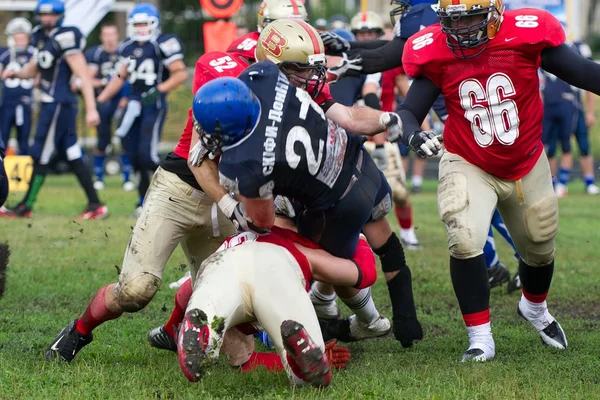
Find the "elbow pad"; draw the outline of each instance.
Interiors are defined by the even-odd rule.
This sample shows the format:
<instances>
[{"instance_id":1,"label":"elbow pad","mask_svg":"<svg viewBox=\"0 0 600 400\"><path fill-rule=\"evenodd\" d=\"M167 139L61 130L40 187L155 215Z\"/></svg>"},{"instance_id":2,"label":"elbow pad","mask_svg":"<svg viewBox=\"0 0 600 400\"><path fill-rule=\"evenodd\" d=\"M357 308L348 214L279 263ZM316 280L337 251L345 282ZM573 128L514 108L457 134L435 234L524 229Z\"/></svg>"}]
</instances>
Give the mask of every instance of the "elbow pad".
<instances>
[{"instance_id":1,"label":"elbow pad","mask_svg":"<svg viewBox=\"0 0 600 400\"><path fill-rule=\"evenodd\" d=\"M376 261L373 252L365 239L360 238L354 255L351 261L358 267L358 279L354 288L359 289L367 288L373 285L377 278L377 274Z\"/></svg>"}]
</instances>

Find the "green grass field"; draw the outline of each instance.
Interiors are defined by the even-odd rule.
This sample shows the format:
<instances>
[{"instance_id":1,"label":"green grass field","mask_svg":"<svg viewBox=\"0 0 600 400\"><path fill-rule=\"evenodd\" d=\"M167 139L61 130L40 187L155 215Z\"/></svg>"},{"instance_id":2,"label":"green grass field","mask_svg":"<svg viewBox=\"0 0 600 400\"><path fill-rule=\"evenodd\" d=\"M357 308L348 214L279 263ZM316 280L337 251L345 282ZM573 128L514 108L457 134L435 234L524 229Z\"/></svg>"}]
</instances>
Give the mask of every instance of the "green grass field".
<instances>
[{"instance_id":1,"label":"green grass field","mask_svg":"<svg viewBox=\"0 0 600 400\"><path fill-rule=\"evenodd\" d=\"M168 399L251 398L412 399L600 399L600 304L598 300L600 292L598 199L584 195L582 182L573 183L568 197L560 201L560 231L557 240L556 271L549 301L550 310L560 321L568 336L570 349L560 352L543 346L535 330L516 314L518 295L507 295L504 287L492 291L491 305L497 354L495 360L484 364L462 364L457 362L467 346L466 333L450 282L444 228L437 215L434 182L427 182L425 192L413 198L417 233L426 248L406 254L413 273L416 302L426 336L423 342L406 351L391 337L349 345L354 357L346 370L335 373L332 385L325 390L290 388L283 373L271 374L263 370L246 374L232 370L222 359L201 384L189 384L182 374L174 354L151 348L146 340L147 330L165 321L171 309L174 292L165 285L145 310L108 323L95 330L95 341L84 349L71 364L48 363L43 360L43 351L63 326L81 314L98 288L117 279L117 271L135 220L129 217L135 205L136 195L120 191L116 177L108 181L108 188L100 194L112 213L108 220L83 222L75 220L86 201L72 176L50 177L41 192L34 219L0 221L0 240L9 241L12 251L6 294L0 302L0 399ZM164 283L172 282L183 274L180 265L187 262L179 248L166 267ZM381 275L372 292L381 312L391 317L386 287ZM497 238L501 258L514 272L516 265L509 247Z\"/></svg>"}]
</instances>

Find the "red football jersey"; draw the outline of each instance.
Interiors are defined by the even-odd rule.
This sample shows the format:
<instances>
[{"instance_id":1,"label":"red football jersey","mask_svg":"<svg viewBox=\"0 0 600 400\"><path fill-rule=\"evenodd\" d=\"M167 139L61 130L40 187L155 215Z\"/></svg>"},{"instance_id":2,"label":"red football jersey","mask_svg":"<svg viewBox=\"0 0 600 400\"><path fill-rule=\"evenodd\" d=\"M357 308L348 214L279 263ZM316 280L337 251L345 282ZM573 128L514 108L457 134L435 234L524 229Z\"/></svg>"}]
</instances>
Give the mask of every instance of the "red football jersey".
<instances>
[{"instance_id":1,"label":"red football jersey","mask_svg":"<svg viewBox=\"0 0 600 400\"><path fill-rule=\"evenodd\" d=\"M237 53L246 59L252 62L255 60L255 50L258 40L260 34L256 30L235 40L231 43L227 49L227 52L232 53Z\"/></svg>"},{"instance_id":2,"label":"red football jersey","mask_svg":"<svg viewBox=\"0 0 600 400\"><path fill-rule=\"evenodd\" d=\"M470 59L463 59L455 57L446 44L447 38L438 24L425 28L408 39L403 51L403 67L408 75L414 77L427 77L441 89L449 112L444 131L444 143L447 150L462 157L485 171L503 179L516 180L526 175L533 167L544 149L541 141L543 109L539 88L538 69L541 65L541 52L546 48L560 46L565 40L565 33L559 21L545 10L525 8L505 11L502 24L496 37L489 41L483 53Z\"/></svg>"},{"instance_id":3,"label":"red football jersey","mask_svg":"<svg viewBox=\"0 0 600 400\"><path fill-rule=\"evenodd\" d=\"M381 91L381 95L380 99L381 103L381 111L391 112L395 111L394 107L395 95L395 87L396 77L399 75L404 74L402 67L396 67L396 68L382 72Z\"/></svg>"},{"instance_id":4,"label":"red football jersey","mask_svg":"<svg viewBox=\"0 0 600 400\"><path fill-rule=\"evenodd\" d=\"M246 68L248 67L248 63L237 55L219 51L213 51L203 55L198 59L196 64L192 87L192 94L194 95L202 85L216 78L225 76L236 77ZM188 120L178 143L174 150L174 153L187 160L188 158L193 130L193 124L192 109L188 109Z\"/></svg>"}]
</instances>

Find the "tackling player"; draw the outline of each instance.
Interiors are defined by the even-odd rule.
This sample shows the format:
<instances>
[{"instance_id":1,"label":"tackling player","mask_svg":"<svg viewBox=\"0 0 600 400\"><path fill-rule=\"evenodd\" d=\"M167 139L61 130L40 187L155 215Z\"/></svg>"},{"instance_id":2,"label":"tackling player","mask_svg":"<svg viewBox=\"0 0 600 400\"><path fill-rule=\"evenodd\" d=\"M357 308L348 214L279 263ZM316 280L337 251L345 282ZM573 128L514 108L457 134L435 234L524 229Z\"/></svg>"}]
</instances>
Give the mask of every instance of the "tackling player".
<instances>
[{"instance_id":1,"label":"tackling player","mask_svg":"<svg viewBox=\"0 0 600 400\"><path fill-rule=\"evenodd\" d=\"M559 349L567 348L567 339L561 326L548 311L546 300L554 270L554 241L558 226L557 200L552 188L550 171L541 140L542 105L537 71L539 67L576 86L600 95L600 74L600 66L574 53L564 44L565 34L561 25L549 12L532 9L504 10L500 2L490 0L484 3L472 0L441 0L437 12L441 19L441 25L430 26L408 39L403 57L403 66L407 74L415 79L400 110L404 125L404 142L423 156L432 156L440 147L429 143L429 134L420 130L420 123L439 94L444 93L448 112L444 140L446 150L440 162L438 196L439 213L447 228L452 282L469 336L469 346L462 359L484 361L495 357L495 347L490 325L488 277L482 252L490 217L497 206L520 254L519 267L522 295L518 307L519 314L532 324L546 344Z\"/></svg>"},{"instance_id":2,"label":"tackling player","mask_svg":"<svg viewBox=\"0 0 600 400\"><path fill-rule=\"evenodd\" d=\"M0 101L0 134L4 143L8 144L11 128L16 127L17 137L20 155L27 155L29 151L29 139L31 128L31 116L32 92L34 79L24 79L12 78L2 81L2 97ZM23 68L30 60L35 50L30 45L29 36L32 30L32 25L27 19L19 17L12 20L7 24L5 31L9 48L0 54L0 76L5 69L17 71Z\"/></svg>"},{"instance_id":3,"label":"tackling player","mask_svg":"<svg viewBox=\"0 0 600 400\"><path fill-rule=\"evenodd\" d=\"M119 58L117 51L119 43L119 31L116 25L112 23L104 23L100 29L100 37L101 45L90 48L86 53L86 57L88 64L89 73L92 78L93 85L96 90L96 95L100 94L112 77L116 76L116 69ZM96 180L93 186L98 190L103 190L105 186L103 181L106 150L111 141L113 119L122 105L120 93L108 101L97 105L100 117L100 123L97 128L97 146L94 152L93 161ZM123 153L121 159L123 178L123 188L128 191L133 189L134 185L130 180L131 163L127 154Z\"/></svg>"},{"instance_id":4,"label":"tackling player","mask_svg":"<svg viewBox=\"0 0 600 400\"><path fill-rule=\"evenodd\" d=\"M402 246L384 218L391 206L390 190L385 179L368 154L363 151L361 139L347 133L331 121L327 120L322 110L305 91L290 85L291 80L303 80L303 87L320 87L313 70L324 69L324 61L309 67L290 69L288 78L271 63L264 61L252 66L241 75L239 80L222 78L205 85L196 95L193 108L201 139L208 151L219 152L225 150L219 164L221 179L227 189L243 195L245 208L256 226L267 229L273 222L273 193L288 196L307 208L298 215L298 228L301 233L317 242L333 255L350 258L362 227L376 253L382 255L383 269L386 273L394 315L394 333L403 346L411 346L414 340L422 339L421 328L417 320L412 291L410 271L405 262ZM276 46L271 50L276 54L280 53ZM283 153L275 148L289 149ZM230 108L240 111L231 114ZM222 98L224 91L231 94ZM269 44L282 43L280 39ZM368 220L373 222L363 227Z\"/></svg>"},{"instance_id":5,"label":"tackling player","mask_svg":"<svg viewBox=\"0 0 600 400\"><path fill-rule=\"evenodd\" d=\"M22 79L32 79L39 71L42 94L40 111L33 145L30 150L34 163L30 186L24 198L14 209L3 209L0 214L9 217L26 217L32 215L32 208L47 174L47 166L54 150L64 152L80 184L86 193L88 205L79 218L86 219L101 219L108 215L108 208L101 203L93 186L92 179L82 158L82 151L78 143L76 134L77 98L72 91L70 85L72 74L79 76L82 82L82 92L86 108L86 122L89 127L94 127L100 122L94 99L94 94L82 50L85 46L85 39L77 27L62 26L62 21L65 10L62 0L39 0L35 11L40 23L33 31L31 39L36 51L30 62L18 72L7 68L2 75L3 79L15 78Z\"/></svg>"},{"instance_id":6,"label":"tackling player","mask_svg":"<svg viewBox=\"0 0 600 400\"><path fill-rule=\"evenodd\" d=\"M183 59L183 45L178 37L172 34L164 34L160 32L160 16L156 7L148 3L139 3L133 9L128 18L128 40L121 44L118 50L120 62L116 75L97 98L98 103L104 103L116 96L128 78L130 85L129 101L126 112L135 116L126 136L122 140L123 145L129 156L134 169L140 173L139 194L136 215L140 214L143 201L150 184L150 174L156 170L160 161L157 151L167 111L166 94L184 83L188 76Z\"/></svg>"}]
</instances>

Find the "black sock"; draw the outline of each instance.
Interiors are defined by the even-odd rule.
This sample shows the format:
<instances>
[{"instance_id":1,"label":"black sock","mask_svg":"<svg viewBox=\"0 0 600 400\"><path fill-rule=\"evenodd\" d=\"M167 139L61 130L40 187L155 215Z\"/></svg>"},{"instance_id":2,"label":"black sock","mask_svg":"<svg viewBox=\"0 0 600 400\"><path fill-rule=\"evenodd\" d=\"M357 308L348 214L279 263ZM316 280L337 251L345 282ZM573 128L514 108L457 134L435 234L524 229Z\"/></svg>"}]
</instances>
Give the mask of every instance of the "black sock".
<instances>
[{"instance_id":1,"label":"black sock","mask_svg":"<svg viewBox=\"0 0 600 400\"><path fill-rule=\"evenodd\" d=\"M7 176L5 170L4 166L2 150L0 148L0 207L4 204L8 196L9 190L9 185Z\"/></svg>"},{"instance_id":2,"label":"black sock","mask_svg":"<svg viewBox=\"0 0 600 400\"><path fill-rule=\"evenodd\" d=\"M458 259L450 256L450 272L453 286L462 314L472 314L490 309L489 308L490 289L489 280L484 254L468 259Z\"/></svg>"},{"instance_id":3,"label":"black sock","mask_svg":"<svg viewBox=\"0 0 600 400\"><path fill-rule=\"evenodd\" d=\"M549 290L553 276L554 266L554 259L548 264L544 266L533 267L527 264L521 259L519 261L519 277L521 281L523 289L527 294L536 295L545 295Z\"/></svg>"},{"instance_id":4,"label":"black sock","mask_svg":"<svg viewBox=\"0 0 600 400\"><path fill-rule=\"evenodd\" d=\"M47 172L47 166L34 162L34 165L29 187L27 191L25 196L21 202L20 205L24 204L27 208L32 209L35 202L38 194L44 182Z\"/></svg>"},{"instance_id":5,"label":"black sock","mask_svg":"<svg viewBox=\"0 0 600 400\"><path fill-rule=\"evenodd\" d=\"M81 158L69 161L70 165L80 184L84 190L88 200L88 204L98 205L100 202L96 191L93 185L92 177L85 164Z\"/></svg>"}]
</instances>

